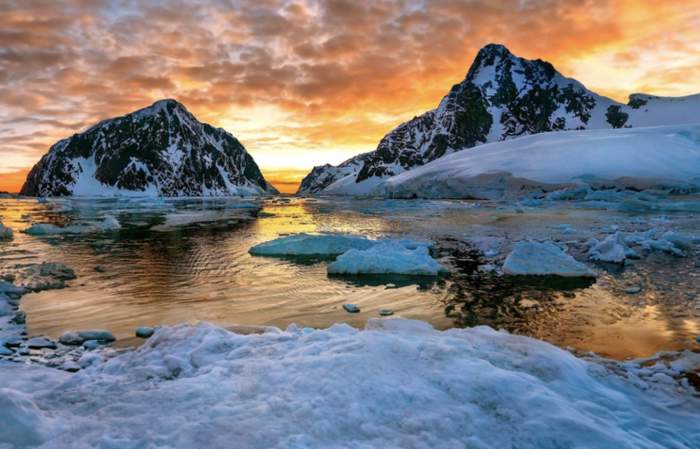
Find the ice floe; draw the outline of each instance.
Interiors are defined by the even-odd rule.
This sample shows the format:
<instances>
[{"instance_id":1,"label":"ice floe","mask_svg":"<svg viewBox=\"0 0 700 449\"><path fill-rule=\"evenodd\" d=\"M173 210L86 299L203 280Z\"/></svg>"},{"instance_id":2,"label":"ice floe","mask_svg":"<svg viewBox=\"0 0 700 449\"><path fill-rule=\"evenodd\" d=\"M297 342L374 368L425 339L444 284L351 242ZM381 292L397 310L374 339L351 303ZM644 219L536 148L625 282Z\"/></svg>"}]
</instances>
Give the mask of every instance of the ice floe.
<instances>
[{"instance_id":1,"label":"ice floe","mask_svg":"<svg viewBox=\"0 0 700 449\"><path fill-rule=\"evenodd\" d=\"M637 256L636 252L625 245L623 237L621 233L617 232L609 235L603 240L599 241L596 239L592 239L588 242L591 247L589 254L589 258L596 261L618 263L622 263L627 258Z\"/></svg>"},{"instance_id":2,"label":"ice floe","mask_svg":"<svg viewBox=\"0 0 700 449\"><path fill-rule=\"evenodd\" d=\"M507 256L503 265L503 272L508 275L539 276L580 277L595 277L596 273L584 264L576 260L552 242L519 241L515 243L512 250Z\"/></svg>"},{"instance_id":3,"label":"ice floe","mask_svg":"<svg viewBox=\"0 0 700 449\"><path fill-rule=\"evenodd\" d=\"M351 249L339 256L335 261L328 265L328 274L349 274L353 275L366 274L392 274L436 276L448 270L444 267L431 256L429 250L426 246L418 246L410 248L400 242L394 241L388 241L376 244L366 249Z\"/></svg>"},{"instance_id":4,"label":"ice floe","mask_svg":"<svg viewBox=\"0 0 700 449\"><path fill-rule=\"evenodd\" d=\"M340 234L312 234L303 233L279 237L279 238L258 244L250 248L249 252L254 255L275 256L336 256L342 254L351 249L357 249L362 250L367 249L375 245L376 241L360 236Z\"/></svg>"},{"instance_id":5,"label":"ice floe","mask_svg":"<svg viewBox=\"0 0 700 449\"><path fill-rule=\"evenodd\" d=\"M99 353L85 353L79 363L83 369L74 374L32 365L0 363L0 376L4 381L0 402L0 443L12 447L29 447L44 443L53 448L96 447L155 447L165 440L171 448L361 447L366 448L409 447L415 448L564 447L591 448L692 448L700 439L697 423L698 400L667 383L683 366L640 366L632 362L603 364L586 361L545 342L480 327L436 332L425 322L375 318L362 331L340 324L321 331L291 326L288 330L244 336L207 324L161 328L138 349L106 359Z\"/></svg>"}]
</instances>

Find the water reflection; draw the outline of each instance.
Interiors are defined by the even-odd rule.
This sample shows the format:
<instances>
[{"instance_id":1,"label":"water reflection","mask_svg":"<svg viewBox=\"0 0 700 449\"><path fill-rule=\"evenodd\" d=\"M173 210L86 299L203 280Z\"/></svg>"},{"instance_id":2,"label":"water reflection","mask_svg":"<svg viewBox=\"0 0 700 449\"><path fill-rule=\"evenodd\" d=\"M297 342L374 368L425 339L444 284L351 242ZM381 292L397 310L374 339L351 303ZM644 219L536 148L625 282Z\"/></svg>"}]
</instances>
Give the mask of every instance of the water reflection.
<instances>
[{"instance_id":1,"label":"water reflection","mask_svg":"<svg viewBox=\"0 0 700 449\"><path fill-rule=\"evenodd\" d=\"M27 312L30 333L57 336L69 329L106 327L120 337L130 336L136 326L205 320L228 326L233 324L286 326L293 322L303 326L325 327L340 320L360 327L383 308L392 308L397 315L427 320L440 329L485 324L540 338L562 345L618 357L647 355L660 350L691 347L700 327L700 288L693 258L678 259L656 256L618 273L605 274L595 283L557 283L503 278L478 271L480 252L455 244L477 234L514 240L525 236L571 239L571 235L557 234L557 226L566 222L583 234L629 219L626 215L583 208L540 208L521 213L511 205L448 201L348 200L313 200L277 198L254 203L234 200L178 201L111 200L38 202L34 201L0 200L0 214L5 224L19 232L32 222L69 223L96 223L107 213L115 215L124 226L116 232L38 237L16 232L14 240L0 244L0 269L19 263L58 261L74 268L79 277L66 289L24 296L22 307ZM447 253L456 274L441 279L392 276L327 276L326 260L253 257L247 251L253 245L282 235L303 232L350 232L374 237L398 235L432 239ZM700 230L698 215L676 213L674 223ZM643 284L643 293L633 296L624 294L624 287L631 282ZM360 305L360 314L346 314L341 306L348 301ZM650 216L649 223L662 217Z\"/></svg>"}]
</instances>

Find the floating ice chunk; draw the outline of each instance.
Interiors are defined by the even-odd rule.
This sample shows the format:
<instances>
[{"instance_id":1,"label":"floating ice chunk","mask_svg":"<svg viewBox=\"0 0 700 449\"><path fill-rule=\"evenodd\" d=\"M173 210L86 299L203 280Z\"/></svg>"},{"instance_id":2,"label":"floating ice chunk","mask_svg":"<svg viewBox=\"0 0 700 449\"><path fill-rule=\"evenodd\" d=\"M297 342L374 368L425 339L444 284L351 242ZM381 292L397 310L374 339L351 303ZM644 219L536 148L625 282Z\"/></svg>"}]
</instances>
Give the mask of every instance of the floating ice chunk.
<instances>
[{"instance_id":1,"label":"floating ice chunk","mask_svg":"<svg viewBox=\"0 0 700 449\"><path fill-rule=\"evenodd\" d=\"M423 247L430 248L433 242L408 239L388 239L372 240L362 236L343 234L312 234L302 233L285 236L258 244L250 248L249 252L254 255L265 256L313 256L334 257L353 249L363 250L368 249L380 243L393 242L408 249Z\"/></svg>"},{"instance_id":2,"label":"floating ice chunk","mask_svg":"<svg viewBox=\"0 0 700 449\"><path fill-rule=\"evenodd\" d=\"M356 305L351 303L348 303L343 305L343 308L346 312L351 313L358 313L360 312L360 308Z\"/></svg>"},{"instance_id":3,"label":"floating ice chunk","mask_svg":"<svg viewBox=\"0 0 700 449\"><path fill-rule=\"evenodd\" d=\"M616 233L608 235L603 241L599 242L594 241L590 243L595 243L589 251L589 259L602 262L621 263L628 257L636 257L636 253L631 249L626 246L622 234L616 231Z\"/></svg>"},{"instance_id":4,"label":"floating ice chunk","mask_svg":"<svg viewBox=\"0 0 700 449\"><path fill-rule=\"evenodd\" d=\"M367 249L375 245L376 241L370 240L364 237L360 236L337 234L309 234L304 233L285 236L269 241L261 243L250 248L249 252L254 255L277 256L334 256L342 254L351 249Z\"/></svg>"},{"instance_id":5,"label":"floating ice chunk","mask_svg":"<svg viewBox=\"0 0 700 449\"><path fill-rule=\"evenodd\" d=\"M117 218L112 215L106 215L103 220L99 227L101 230L105 231L116 230L121 229L121 225Z\"/></svg>"},{"instance_id":6,"label":"floating ice chunk","mask_svg":"<svg viewBox=\"0 0 700 449\"><path fill-rule=\"evenodd\" d=\"M692 248L694 242L694 238L688 235L673 231L668 231L661 235L661 239L665 240L672 243L676 247L681 250L687 250Z\"/></svg>"},{"instance_id":7,"label":"floating ice chunk","mask_svg":"<svg viewBox=\"0 0 700 449\"><path fill-rule=\"evenodd\" d=\"M44 223L35 223L23 231L25 234L36 236L58 235L67 234L81 234L95 231L94 226L82 225L78 224L61 227L52 224Z\"/></svg>"},{"instance_id":8,"label":"floating ice chunk","mask_svg":"<svg viewBox=\"0 0 700 449\"><path fill-rule=\"evenodd\" d=\"M551 242L520 241L515 244L512 251L507 256L503 266L503 272L508 275L521 275L575 277L595 277L596 273L590 269L584 264L577 261L571 256Z\"/></svg>"},{"instance_id":9,"label":"floating ice chunk","mask_svg":"<svg viewBox=\"0 0 700 449\"><path fill-rule=\"evenodd\" d=\"M348 274L352 275L365 274L394 274L435 276L448 271L442 265L432 258L427 247L423 246L418 246L413 249L408 248L402 243L395 241L386 241L375 245L367 249L352 249L339 256L336 261L328 265L328 274Z\"/></svg>"},{"instance_id":10,"label":"floating ice chunk","mask_svg":"<svg viewBox=\"0 0 700 449\"><path fill-rule=\"evenodd\" d=\"M0 240L8 240L12 238L13 236L13 230L5 226L4 225L0 219Z\"/></svg>"}]
</instances>

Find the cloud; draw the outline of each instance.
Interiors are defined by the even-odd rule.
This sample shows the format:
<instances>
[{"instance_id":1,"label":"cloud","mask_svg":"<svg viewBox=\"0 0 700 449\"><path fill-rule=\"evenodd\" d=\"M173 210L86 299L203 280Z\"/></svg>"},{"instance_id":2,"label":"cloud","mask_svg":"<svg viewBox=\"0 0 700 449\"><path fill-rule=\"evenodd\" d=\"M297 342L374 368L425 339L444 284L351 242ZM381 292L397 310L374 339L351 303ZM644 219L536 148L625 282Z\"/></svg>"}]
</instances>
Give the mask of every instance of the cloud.
<instances>
[{"instance_id":1,"label":"cloud","mask_svg":"<svg viewBox=\"0 0 700 449\"><path fill-rule=\"evenodd\" d=\"M700 89L694 82L700 62L700 4L643 0L379 0L368 2L349 0L220 0L205 2L190 0L116 2L105 0L25 0L0 3L0 139L4 142L15 138L11 147L0 148L0 157L9 161L20 147L38 158L54 140L111 116L121 115L165 96L179 99L197 116L218 126L239 127L233 116L256 116L241 132L253 153L276 150L303 155L303 159L323 164L343 151L371 150L383 135L399 123L435 106L453 83L462 80L478 48L489 42L502 42L521 56L546 59L589 86L622 99L630 91L648 88L658 94L688 94ZM45 133L46 148L35 139L23 138L37 131ZM275 108L280 114L253 114L259 107ZM277 141L268 140L272 132L280 133Z\"/></svg>"}]
</instances>

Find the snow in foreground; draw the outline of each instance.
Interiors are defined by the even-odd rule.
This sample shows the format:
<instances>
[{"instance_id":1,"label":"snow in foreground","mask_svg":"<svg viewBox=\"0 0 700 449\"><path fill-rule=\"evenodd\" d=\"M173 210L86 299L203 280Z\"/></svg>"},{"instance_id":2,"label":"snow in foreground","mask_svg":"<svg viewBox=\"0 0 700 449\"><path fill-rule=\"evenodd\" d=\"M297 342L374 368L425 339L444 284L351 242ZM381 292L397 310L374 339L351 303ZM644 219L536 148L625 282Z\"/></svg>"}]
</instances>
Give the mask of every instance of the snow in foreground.
<instances>
[{"instance_id":1,"label":"snow in foreground","mask_svg":"<svg viewBox=\"0 0 700 449\"><path fill-rule=\"evenodd\" d=\"M513 140L483 145L443 157L425 165L390 178L372 190L369 194L397 197L458 198L475 198L492 199L527 196L531 194L557 190L577 184L584 184L596 188L613 186L639 189L654 188L700 188L700 124L641 128L553 132L524 137ZM332 185L326 190L335 194L355 194Z\"/></svg>"},{"instance_id":2,"label":"snow in foreground","mask_svg":"<svg viewBox=\"0 0 700 449\"><path fill-rule=\"evenodd\" d=\"M101 448L111 447L128 448L166 447L179 448L327 448L331 447L492 448L687 448L698 447L700 429L697 425L698 400L646 383L633 369L626 372L627 380L596 363L584 361L550 344L481 327L438 332L422 321L371 319L363 332L342 324L323 330L299 329L292 325L286 332L273 330L262 334L239 335L209 324L160 328L139 350L126 352L73 374L44 367L0 362L0 447ZM653 379L667 375L660 372Z\"/></svg>"}]
</instances>

